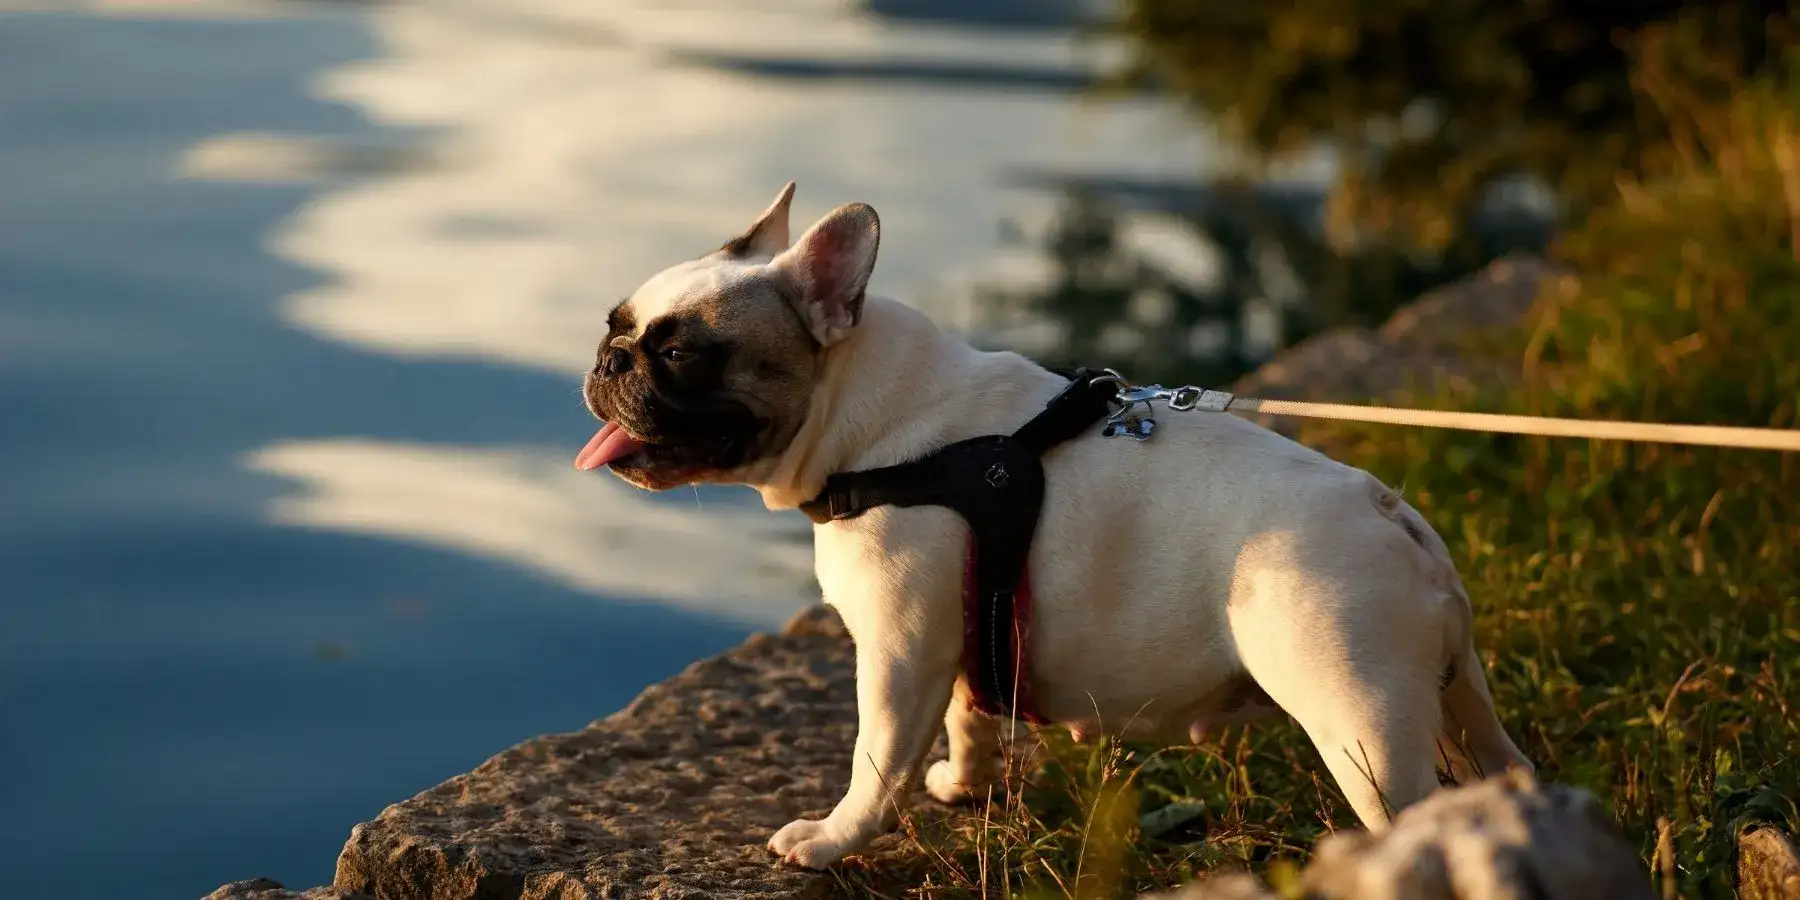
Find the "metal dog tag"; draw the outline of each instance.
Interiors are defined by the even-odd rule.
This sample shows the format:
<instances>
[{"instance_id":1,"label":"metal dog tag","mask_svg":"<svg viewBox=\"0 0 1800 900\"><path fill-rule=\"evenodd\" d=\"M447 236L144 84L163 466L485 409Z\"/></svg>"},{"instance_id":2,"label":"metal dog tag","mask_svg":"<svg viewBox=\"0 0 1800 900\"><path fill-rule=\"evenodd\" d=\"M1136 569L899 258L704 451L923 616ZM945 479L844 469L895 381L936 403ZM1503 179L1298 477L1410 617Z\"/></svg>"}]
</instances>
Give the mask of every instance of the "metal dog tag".
<instances>
[{"instance_id":1,"label":"metal dog tag","mask_svg":"<svg viewBox=\"0 0 1800 900\"><path fill-rule=\"evenodd\" d=\"M1127 436L1139 441L1149 440L1156 426L1155 419L1147 415L1140 414L1134 411L1122 411L1108 418L1102 431L1103 437Z\"/></svg>"}]
</instances>

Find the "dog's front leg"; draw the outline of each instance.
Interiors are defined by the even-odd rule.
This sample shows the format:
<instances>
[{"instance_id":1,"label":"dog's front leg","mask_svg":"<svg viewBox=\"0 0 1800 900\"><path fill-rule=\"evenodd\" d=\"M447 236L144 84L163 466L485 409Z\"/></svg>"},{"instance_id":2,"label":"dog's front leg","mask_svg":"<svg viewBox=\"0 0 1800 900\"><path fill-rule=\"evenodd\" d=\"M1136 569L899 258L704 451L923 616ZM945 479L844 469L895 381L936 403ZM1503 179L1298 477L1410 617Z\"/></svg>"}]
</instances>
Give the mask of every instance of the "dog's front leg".
<instances>
[{"instance_id":1,"label":"dog's front leg","mask_svg":"<svg viewBox=\"0 0 1800 900\"><path fill-rule=\"evenodd\" d=\"M874 635L856 634L858 729L849 790L830 815L822 820L797 820L780 829L768 846L789 862L810 868L823 868L865 848L871 840L894 826L901 808L909 798L919 770L945 712L954 681L960 644L928 639L929 635L888 633Z\"/></svg>"}]
</instances>

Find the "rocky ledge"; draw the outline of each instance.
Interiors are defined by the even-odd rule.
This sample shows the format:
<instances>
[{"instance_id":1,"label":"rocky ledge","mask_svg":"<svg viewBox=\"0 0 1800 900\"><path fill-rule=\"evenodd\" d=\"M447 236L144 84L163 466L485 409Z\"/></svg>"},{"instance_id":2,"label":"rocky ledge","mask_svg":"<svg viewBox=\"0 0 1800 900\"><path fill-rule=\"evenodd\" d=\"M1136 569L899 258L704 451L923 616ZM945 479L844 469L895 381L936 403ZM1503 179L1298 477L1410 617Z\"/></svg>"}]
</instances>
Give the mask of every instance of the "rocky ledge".
<instances>
[{"instance_id":1,"label":"rocky ledge","mask_svg":"<svg viewBox=\"0 0 1800 900\"><path fill-rule=\"evenodd\" d=\"M219 889L207 900L588 900L592 898L763 898L830 895L835 879L779 865L763 847L768 835L794 817L827 813L845 786L847 756L854 741L855 702L851 646L835 616L821 607L801 614L779 635L762 635L648 689L626 709L576 732L533 738L354 827L338 860L334 886L295 893L267 880L235 882ZM1386 397L1432 379L1506 377L1491 364L1471 364L1453 349L1473 333L1519 322L1551 270L1535 259L1506 259L1464 282L1434 292L1402 310L1378 330L1345 329L1297 345L1232 389L1249 396L1336 400ZM1440 811L1419 810L1416 821L1486 822L1498 813L1470 812L1471 803L1513 804L1513 833L1526 833L1582 805L1561 795L1515 786L1460 800L1450 791ZM1311 871L1357 859L1392 862L1398 843L1347 840L1329 854L1323 846ZM1759 838L1757 859L1769 859L1775 890L1800 883L1779 866L1792 863L1792 846L1778 835ZM1192 896L1263 896L1260 886L1241 881L1194 887ZM1514 859L1436 843L1435 859ZM1338 893L1330 896L1387 897L1399 893ZM1428 891L1407 896L1449 896Z\"/></svg>"},{"instance_id":2,"label":"rocky ledge","mask_svg":"<svg viewBox=\"0 0 1800 900\"><path fill-rule=\"evenodd\" d=\"M773 831L799 815L827 813L846 785L845 758L854 741L855 697L851 645L836 616L821 606L798 615L779 635L758 634L727 653L695 663L676 676L647 689L628 707L577 732L536 737L501 753L475 769L384 810L375 820L355 826L338 860L334 887L299 894L263 879L226 885L206 900L513 900L587 900L591 898L765 898L819 895L827 880L815 873L778 865L763 845Z\"/></svg>"}]
</instances>

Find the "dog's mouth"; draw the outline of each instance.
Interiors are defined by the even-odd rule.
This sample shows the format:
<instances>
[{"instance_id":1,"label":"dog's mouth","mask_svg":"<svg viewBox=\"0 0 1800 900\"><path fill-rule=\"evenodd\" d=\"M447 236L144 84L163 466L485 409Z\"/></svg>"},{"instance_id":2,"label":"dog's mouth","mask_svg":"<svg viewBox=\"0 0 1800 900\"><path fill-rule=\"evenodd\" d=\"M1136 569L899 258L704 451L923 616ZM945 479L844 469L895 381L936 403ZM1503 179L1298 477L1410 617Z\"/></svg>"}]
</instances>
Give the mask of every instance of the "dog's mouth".
<instances>
[{"instance_id":1,"label":"dog's mouth","mask_svg":"<svg viewBox=\"0 0 1800 900\"><path fill-rule=\"evenodd\" d=\"M589 402L590 411L601 414L602 425L575 456L573 466L584 472L606 468L636 486L653 490L694 482L741 465L753 448L755 438L765 424L738 401L719 400L704 408L676 407L660 397L647 397L638 406L606 402L606 398L596 397Z\"/></svg>"},{"instance_id":2,"label":"dog's mouth","mask_svg":"<svg viewBox=\"0 0 1800 900\"><path fill-rule=\"evenodd\" d=\"M602 426L575 458L574 465L577 470L588 471L609 465L647 447L647 443L632 436L615 421L607 421Z\"/></svg>"},{"instance_id":3,"label":"dog's mouth","mask_svg":"<svg viewBox=\"0 0 1800 900\"><path fill-rule=\"evenodd\" d=\"M639 487L657 490L688 482L701 473L717 467L690 458L691 448L639 438L618 421L606 421L576 456L574 462L575 469L589 471L607 467Z\"/></svg>"}]
</instances>

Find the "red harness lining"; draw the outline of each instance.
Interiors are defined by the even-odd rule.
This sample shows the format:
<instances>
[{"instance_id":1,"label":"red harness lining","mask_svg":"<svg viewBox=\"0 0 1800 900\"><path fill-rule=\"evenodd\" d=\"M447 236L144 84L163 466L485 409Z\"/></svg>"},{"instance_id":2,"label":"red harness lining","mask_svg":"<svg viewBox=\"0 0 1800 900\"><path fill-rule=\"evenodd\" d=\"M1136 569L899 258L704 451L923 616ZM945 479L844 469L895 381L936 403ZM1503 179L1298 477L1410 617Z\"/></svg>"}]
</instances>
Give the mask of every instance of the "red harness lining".
<instances>
[{"instance_id":1,"label":"red harness lining","mask_svg":"<svg viewBox=\"0 0 1800 900\"><path fill-rule=\"evenodd\" d=\"M964 679L970 691L969 705L974 710L989 715L1004 716L1006 708L987 688L981 665L979 594L976 582L978 549L972 532L966 542L963 590L964 651L962 656ZM1011 655L1006 661L1014 675L1014 701L1011 706L1018 718L1032 724L1048 724L1048 720L1038 713L1031 690L1031 680L1027 671L1027 643L1030 635L1033 603L1028 567L1021 571L1013 603Z\"/></svg>"}]
</instances>

